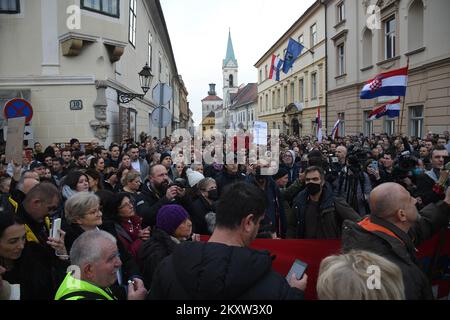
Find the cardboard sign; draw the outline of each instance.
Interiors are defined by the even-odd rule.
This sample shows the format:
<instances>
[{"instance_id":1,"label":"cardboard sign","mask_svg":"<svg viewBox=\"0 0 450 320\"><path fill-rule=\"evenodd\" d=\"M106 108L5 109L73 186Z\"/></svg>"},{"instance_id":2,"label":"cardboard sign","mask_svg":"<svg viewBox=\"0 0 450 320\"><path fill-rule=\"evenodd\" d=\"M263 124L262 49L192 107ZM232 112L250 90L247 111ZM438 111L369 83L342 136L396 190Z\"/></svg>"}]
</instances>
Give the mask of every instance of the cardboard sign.
<instances>
[{"instance_id":1,"label":"cardboard sign","mask_svg":"<svg viewBox=\"0 0 450 320\"><path fill-rule=\"evenodd\" d=\"M19 118L14 118L8 119L8 125L6 147L5 152L6 158L6 162L9 163L12 161L21 164L23 159L23 144L25 121L25 117L21 117Z\"/></svg>"}]
</instances>

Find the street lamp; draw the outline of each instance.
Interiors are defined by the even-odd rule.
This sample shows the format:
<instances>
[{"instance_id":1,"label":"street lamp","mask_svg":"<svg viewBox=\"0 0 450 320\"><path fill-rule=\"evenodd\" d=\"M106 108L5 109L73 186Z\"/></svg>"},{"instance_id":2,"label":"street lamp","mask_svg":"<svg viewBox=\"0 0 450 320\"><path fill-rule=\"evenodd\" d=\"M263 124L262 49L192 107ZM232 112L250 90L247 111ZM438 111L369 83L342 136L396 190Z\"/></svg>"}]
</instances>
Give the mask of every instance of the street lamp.
<instances>
[{"instance_id":1,"label":"street lamp","mask_svg":"<svg viewBox=\"0 0 450 320\"><path fill-rule=\"evenodd\" d=\"M138 98L143 99L146 94L149 91L153 76L151 72L151 68L147 65L149 64L147 62L146 64L138 75L139 75L140 84L143 92L145 94L126 93L119 90L117 90L118 96L118 103L126 104L130 102L136 98Z\"/></svg>"}]
</instances>

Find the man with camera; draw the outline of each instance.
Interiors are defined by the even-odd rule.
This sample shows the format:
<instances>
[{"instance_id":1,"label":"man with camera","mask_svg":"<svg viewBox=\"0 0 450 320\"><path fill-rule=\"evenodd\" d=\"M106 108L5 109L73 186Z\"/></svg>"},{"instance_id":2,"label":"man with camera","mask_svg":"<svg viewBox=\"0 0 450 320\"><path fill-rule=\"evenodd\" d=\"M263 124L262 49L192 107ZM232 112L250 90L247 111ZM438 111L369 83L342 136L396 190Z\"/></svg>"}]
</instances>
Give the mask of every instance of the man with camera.
<instances>
[{"instance_id":1,"label":"man with camera","mask_svg":"<svg viewBox=\"0 0 450 320\"><path fill-rule=\"evenodd\" d=\"M363 171L363 165L367 160L367 153L362 149L355 147L348 154L346 158L346 164L339 173L338 179L334 180L333 187L335 196L341 197L357 212L362 216L366 215L370 212L367 200L372 189L371 181L367 173Z\"/></svg>"},{"instance_id":2,"label":"man with camera","mask_svg":"<svg viewBox=\"0 0 450 320\"><path fill-rule=\"evenodd\" d=\"M167 204L177 204L182 205L186 210L189 206L185 198L186 193L185 190L186 185L180 182L176 183L171 183L165 166L158 164L150 167L148 177L142 186L141 194L137 196L136 203L136 213L143 218L143 227L148 226L153 227L156 223L156 218L159 208Z\"/></svg>"}]
</instances>

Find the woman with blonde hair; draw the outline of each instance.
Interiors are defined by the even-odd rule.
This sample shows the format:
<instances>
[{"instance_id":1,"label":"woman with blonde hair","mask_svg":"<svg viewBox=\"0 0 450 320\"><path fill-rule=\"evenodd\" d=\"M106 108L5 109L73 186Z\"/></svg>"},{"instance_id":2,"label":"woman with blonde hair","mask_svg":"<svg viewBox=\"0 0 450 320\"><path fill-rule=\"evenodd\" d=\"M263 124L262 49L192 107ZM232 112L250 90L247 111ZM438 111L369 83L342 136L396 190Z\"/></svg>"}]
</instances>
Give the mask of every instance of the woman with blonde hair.
<instances>
[{"instance_id":1,"label":"woman with blonde hair","mask_svg":"<svg viewBox=\"0 0 450 320\"><path fill-rule=\"evenodd\" d=\"M319 300L405 300L404 286L402 272L398 266L384 258L376 254L366 251L352 251L346 254L330 256L326 258L321 262L317 284L317 292Z\"/></svg>"}]
</instances>

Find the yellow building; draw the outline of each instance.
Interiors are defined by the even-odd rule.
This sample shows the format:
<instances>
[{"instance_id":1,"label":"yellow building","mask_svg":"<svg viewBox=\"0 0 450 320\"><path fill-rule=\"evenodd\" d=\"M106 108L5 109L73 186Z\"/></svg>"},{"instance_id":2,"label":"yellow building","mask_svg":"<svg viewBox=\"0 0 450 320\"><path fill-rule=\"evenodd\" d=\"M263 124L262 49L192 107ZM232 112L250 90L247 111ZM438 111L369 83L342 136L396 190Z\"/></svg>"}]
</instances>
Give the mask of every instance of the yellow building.
<instances>
[{"instance_id":1,"label":"yellow building","mask_svg":"<svg viewBox=\"0 0 450 320\"><path fill-rule=\"evenodd\" d=\"M326 66L325 9L320 0L316 1L257 62L255 66L258 70L258 106L256 111L257 119L268 123L268 128L280 129L283 133L299 135L315 135L317 128L315 121L317 109L320 108L321 114L325 115L326 95ZM280 59L284 59L284 54L290 37L304 45L302 53L294 63L293 68L286 74L280 72L280 81L276 81L269 78L272 55L278 56Z\"/></svg>"}]
</instances>

